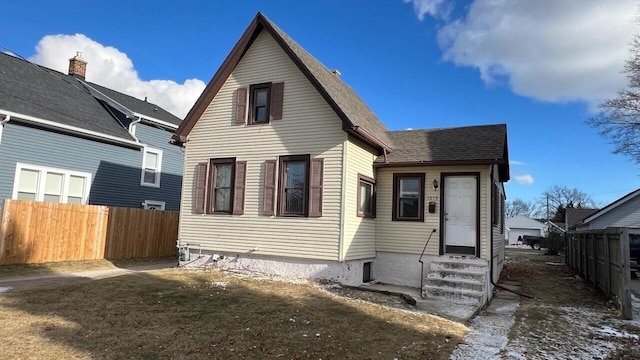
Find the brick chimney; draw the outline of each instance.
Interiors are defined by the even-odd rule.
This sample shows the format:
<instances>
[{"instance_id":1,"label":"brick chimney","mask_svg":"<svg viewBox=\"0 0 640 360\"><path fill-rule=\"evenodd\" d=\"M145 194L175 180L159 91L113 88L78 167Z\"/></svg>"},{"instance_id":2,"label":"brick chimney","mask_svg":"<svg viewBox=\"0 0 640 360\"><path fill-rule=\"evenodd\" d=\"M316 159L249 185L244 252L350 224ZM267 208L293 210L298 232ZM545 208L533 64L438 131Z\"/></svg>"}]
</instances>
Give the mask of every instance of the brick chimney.
<instances>
[{"instance_id":1,"label":"brick chimney","mask_svg":"<svg viewBox=\"0 0 640 360\"><path fill-rule=\"evenodd\" d=\"M81 57L81 53L78 51L77 55L70 59L69 60L69 67L68 74L79 78L83 80L85 79L87 62Z\"/></svg>"}]
</instances>

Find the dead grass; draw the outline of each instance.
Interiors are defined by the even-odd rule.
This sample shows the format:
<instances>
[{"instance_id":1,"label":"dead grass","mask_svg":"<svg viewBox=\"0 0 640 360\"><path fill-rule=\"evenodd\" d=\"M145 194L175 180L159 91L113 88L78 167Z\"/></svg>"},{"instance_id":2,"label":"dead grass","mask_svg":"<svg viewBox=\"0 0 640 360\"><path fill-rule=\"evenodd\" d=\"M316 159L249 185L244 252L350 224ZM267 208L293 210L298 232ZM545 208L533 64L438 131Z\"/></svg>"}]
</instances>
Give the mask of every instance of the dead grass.
<instances>
[{"instance_id":1,"label":"dead grass","mask_svg":"<svg viewBox=\"0 0 640 360\"><path fill-rule=\"evenodd\" d=\"M317 358L358 359L392 359L397 358L446 359L468 331L466 326L428 315L387 308L366 302L337 297L309 283L296 284L265 279L260 280L214 272L191 272L173 269L124 276L69 286L4 294L0 295L0 338L4 340L0 358L56 359L113 359L118 358L147 359L180 358L247 359L282 358L289 359Z\"/></svg>"},{"instance_id":2,"label":"dead grass","mask_svg":"<svg viewBox=\"0 0 640 360\"><path fill-rule=\"evenodd\" d=\"M568 267L560 264L565 263L562 256L544 255L540 252L520 253L511 253L511 261L507 262L501 275L501 282L512 280L522 284L520 292L536 297L533 299L521 298L520 305L515 314L516 319L509 335L510 343L502 355L509 355L509 349L532 359L563 358L602 358L630 340L623 338L611 337L602 332L603 327L619 323L617 311L611 307L601 294L593 290L580 279L576 278L574 272ZM629 333L638 332L637 328Z\"/></svg>"},{"instance_id":3,"label":"dead grass","mask_svg":"<svg viewBox=\"0 0 640 360\"><path fill-rule=\"evenodd\" d=\"M0 279L3 279L20 276L28 276L54 274L66 274L80 271L95 270L141 265L145 265L154 263L174 261L175 257L171 258L132 259L112 260L98 260L76 261L71 261L37 264L28 264L0 265Z\"/></svg>"}]
</instances>

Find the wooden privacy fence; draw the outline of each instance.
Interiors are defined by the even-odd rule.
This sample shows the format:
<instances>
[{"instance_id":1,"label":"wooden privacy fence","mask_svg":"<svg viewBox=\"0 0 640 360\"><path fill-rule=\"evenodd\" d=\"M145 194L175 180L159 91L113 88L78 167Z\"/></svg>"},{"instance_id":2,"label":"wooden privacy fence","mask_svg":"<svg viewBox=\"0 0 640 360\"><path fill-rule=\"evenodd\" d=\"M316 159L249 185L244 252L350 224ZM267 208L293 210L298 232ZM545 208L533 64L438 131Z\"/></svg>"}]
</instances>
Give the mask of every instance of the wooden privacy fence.
<instances>
[{"instance_id":1,"label":"wooden privacy fence","mask_svg":"<svg viewBox=\"0 0 640 360\"><path fill-rule=\"evenodd\" d=\"M593 287L601 289L608 298L617 297L620 302L623 318L632 320L632 308L630 290L630 275L629 232L627 228L609 228L604 230L591 230L568 233L566 248L566 261L568 265L575 269L584 280L591 283Z\"/></svg>"},{"instance_id":2,"label":"wooden privacy fence","mask_svg":"<svg viewBox=\"0 0 640 360\"><path fill-rule=\"evenodd\" d=\"M0 229L0 264L19 264L82 260L163 257L177 254L175 243L177 236L179 212L173 211L159 211L129 208L86 205L59 204L28 201L4 200Z\"/></svg>"}]
</instances>

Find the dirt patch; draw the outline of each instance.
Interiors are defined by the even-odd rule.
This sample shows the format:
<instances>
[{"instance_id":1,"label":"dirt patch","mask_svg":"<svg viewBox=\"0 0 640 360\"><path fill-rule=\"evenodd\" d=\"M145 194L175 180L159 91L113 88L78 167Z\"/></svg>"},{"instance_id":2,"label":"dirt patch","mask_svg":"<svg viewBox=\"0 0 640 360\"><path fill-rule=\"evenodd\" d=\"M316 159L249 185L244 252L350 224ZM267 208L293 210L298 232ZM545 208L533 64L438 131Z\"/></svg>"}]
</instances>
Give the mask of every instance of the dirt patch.
<instances>
[{"instance_id":1,"label":"dirt patch","mask_svg":"<svg viewBox=\"0 0 640 360\"><path fill-rule=\"evenodd\" d=\"M199 272L172 269L129 275L68 286L4 294L0 295L0 336L3 340L3 352L0 358L82 358L100 359L123 358L207 358L220 359L239 358L254 359L275 358L298 359L309 358L370 359L416 358L446 359L468 330L465 326L429 315L410 312L370 303L364 299L350 299L330 294L312 283L294 283L232 275L216 271Z\"/></svg>"},{"instance_id":2,"label":"dirt patch","mask_svg":"<svg viewBox=\"0 0 640 360\"><path fill-rule=\"evenodd\" d=\"M577 277L572 269L563 265L564 261L563 256L547 255L538 251L508 250L504 269L501 275L501 282L516 281L522 284L519 291L534 298L520 298L520 305L515 313L516 319L509 335L509 342L501 354L504 358L523 359L576 358L602 359L611 356L623 356L626 348L637 343L639 330L637 323L621 321L618 310L598 292L594 290Z\"/></svg>"}]
</instances>

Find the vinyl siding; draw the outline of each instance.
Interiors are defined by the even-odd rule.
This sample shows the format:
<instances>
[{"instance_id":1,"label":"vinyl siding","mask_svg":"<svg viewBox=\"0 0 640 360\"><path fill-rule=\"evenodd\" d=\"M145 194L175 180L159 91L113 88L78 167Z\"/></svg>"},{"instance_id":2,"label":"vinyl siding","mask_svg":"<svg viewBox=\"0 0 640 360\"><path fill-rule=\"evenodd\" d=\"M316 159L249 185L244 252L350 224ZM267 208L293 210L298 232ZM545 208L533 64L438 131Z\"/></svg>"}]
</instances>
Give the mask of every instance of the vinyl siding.
<instances>
[{"instance_id":1,"label":"vinyl siding","mask_svg":"<svg viewBox=\"0 0 640 360\"><path fill-rule=\"evenodd\" d=\"M579 230L588 229L603 229L607 227L640 227L640 196L638 196L624 203L595 219L585 227L580 227Z\"/></svg>"},{"instance_id":2,"label":"vinyl siding","mask_svg":"<svg viewBox=\"0 0 640 360\"><path fill-rule=\"evenodd\" d=\"M505 220L501 215L506 210L498 204L498 223L494 226L491 220L492 203L490 193L491 195L491 187L489 187L489 197L490 201L487 202L487 209L489 216L488 218L491 225L491 229L493 237L492 254L496 266L498 271L493 275L497 278L494 279L496 282L503 265L505 248L505 235L502 230L503 228L505 232L507 228L500 223ZM494 177L493 180L497 185L497 189L499 193L498 198L499 199L504 196L503 186L499 181L497 165L493 165L493 173Z\"/></svg>"},{"instance_id":3,"label":"vinyl siding","mask_svg":"<svg viewBox=\"0 0 640 360\"><path fill-rule=\"evenodd\" d=\"M137 148L128 148L22 125L16 122L10 122L4 127L0 149L0 186L0 199L11 198L13 193L13 187L17 162L28 164L89 173L93 176L89 200L91 204L141 208L143 200L155 200L166 201L166 210L178 210L180 185L181 176L179 171L174 174L161 174L161 188L153 188L140 186L142 159L142 151ZM169 139L168 134L165 140Z\"/></svg>"},{"instance_id":4,"label":"vinyl siding","mask_svg":"<svg viewBox=\"0 0 640 360\"><path fill-rule=\"evenodd\" d=\"M183 191L179 236L182 241L201 244L204 249L228 253L242 254L252 252L258 255L271 255L332 260L339 260L343 147L348 135L343 131L341 121L325 101L268 33L262 32L256 39L189 134L186 150ZM277 160L279 155L311 154L311 158L324 158L323 216L318 218L287 218L262 215L264 176L264 164L266 160ZM243 215L208 215L194 214L193 200L195 167L199 162L205 162L210 158L219 158L236 157L237 161L247 161L245 211ZM235 89L253 84L284 81L284 97L283 118L265 125L235 125Z\"/></svg>"},{"instance_id":5,"label":"vinyl siding","mask_svg":"<svg viewBox=\"0 0 640 360\"><path fill-rule=\"evenodd\" d=\"M376 251L416 254L420 254L433 229L437 230L432 236L425 251L426 255L439 255L440 249L440 236L441 186L435 191L432 184L434 179L441 183L440 176L442 172L448 173L461 172L480 172L480 229L481 257L487 259L490 239L490 224L491 219L490 207L486 206L490 193L489 166L459 166L457 167L415 167L377 168L377 192ZM424 203L425 217L424 222L402 221L392 221L393 173L425 173L425 196ZM428 204L431 200L436 202L436 213L428 213Z\"/></svg>"},{"instance_id":6,"label":"vinyl siding","mask_svg":"<svg viewBox=\"0 0 640 360\"><path fill-rule=\"evenodd\" d=\"M376 156L373 150L357 141L350 141L345 142L345 171L346 177L344 183L345 204L344 225L344 234L342 250L342 258L345 260L350 260L375 257L375 238L376 220L372 218L357 217L358 203L358 190L359 186L358 175L360 174L374 179L373 162Z\"/></svg>"}]
</instances>

